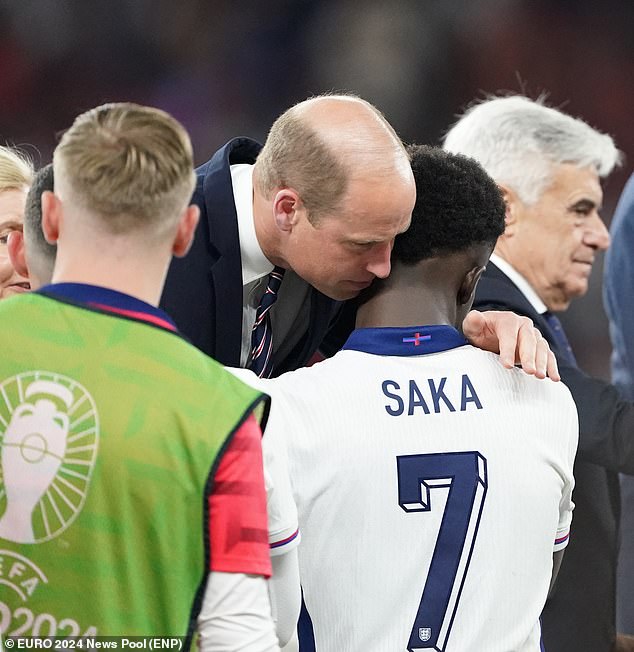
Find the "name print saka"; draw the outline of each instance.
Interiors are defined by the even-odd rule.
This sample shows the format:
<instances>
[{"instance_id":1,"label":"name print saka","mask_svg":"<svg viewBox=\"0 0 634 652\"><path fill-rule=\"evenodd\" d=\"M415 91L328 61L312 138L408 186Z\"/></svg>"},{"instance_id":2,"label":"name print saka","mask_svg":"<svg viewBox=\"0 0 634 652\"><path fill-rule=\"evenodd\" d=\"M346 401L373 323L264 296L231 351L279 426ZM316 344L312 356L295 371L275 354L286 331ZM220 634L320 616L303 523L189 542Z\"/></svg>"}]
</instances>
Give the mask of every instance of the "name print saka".
<instances>
[{"instance_id":1,"label":"name print saka","mask_svg":"<svg viewBox=\"0 0 634 652\"><path fill-rule=\"evenodd\" d=\"M448 381L447 377L436 379L430 378L425 381L418 381L410 379L404 383L400 383L387 379L382 382L381 388L383 393L391 402L384 406L387 413L391 416L400 416L404 414L411 416L422 411L425 414L448 412L463 412L472 409L479 410L483 407L472 382L467 374L462 374L461 380L454 378Z\"/></svg>"}]
</instances>

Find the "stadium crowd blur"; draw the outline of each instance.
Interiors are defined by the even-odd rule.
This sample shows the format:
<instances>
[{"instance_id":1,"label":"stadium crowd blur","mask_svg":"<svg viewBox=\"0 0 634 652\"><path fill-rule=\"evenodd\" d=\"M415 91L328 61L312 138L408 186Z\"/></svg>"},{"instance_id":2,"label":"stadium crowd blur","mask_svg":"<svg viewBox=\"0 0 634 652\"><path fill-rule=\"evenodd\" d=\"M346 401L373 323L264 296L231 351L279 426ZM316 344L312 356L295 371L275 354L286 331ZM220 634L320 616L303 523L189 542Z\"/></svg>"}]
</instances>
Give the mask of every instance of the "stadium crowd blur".
<instances>
[{"instance_id":1,"label":"stadium crowd blur","mask_svg":"<svg viewBox=\"0 0 634 652\"><path fill-rule=\"evenodd\" d=\"M262 3L239 0L111 0L105 3L94 0L0 0L0 141L27 147L38 167L49 161L59 133L79 112L106 101L128 100L161 107L176 116L190 131L198 165L229 138L244 134L263 141L271 121L285 108L311 94L334 90L354 91L380 108L404 140L437 144L456 113L480 91L516 91L535 97L548 92L549 102L611 134L626 157L625 166L612 175L605 188L603 216L607 223L634 161L634 78L633 3L623 0L469 0L365 0L272 0ZM573 303L563 320L582 369L608 379L610 346L606 319L601 303L602 258L595 266L588 295Z\"/></svg>"}]
</instances>

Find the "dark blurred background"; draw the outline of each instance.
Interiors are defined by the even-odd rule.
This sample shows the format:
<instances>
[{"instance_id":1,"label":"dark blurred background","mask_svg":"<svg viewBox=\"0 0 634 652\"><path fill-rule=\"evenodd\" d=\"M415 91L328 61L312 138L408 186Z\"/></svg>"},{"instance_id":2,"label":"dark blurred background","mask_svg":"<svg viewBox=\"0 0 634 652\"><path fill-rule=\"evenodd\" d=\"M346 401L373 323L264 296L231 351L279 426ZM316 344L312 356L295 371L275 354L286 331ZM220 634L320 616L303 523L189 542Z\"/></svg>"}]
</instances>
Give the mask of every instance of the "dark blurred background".
<instances>
[{"instance_id":1,"label":"dark blurred background","mask_svg":"<svg viewBox=\"0 0 634 652\"><path fill-rule=\"evenodd\" d=\"M606 181L603 217L609 222L621 190L634 163L634 0L329 0L98 0L0 0L0 141L25 146L39 165L49 162L59 132L68 127L78 113L107 101L129 100L158 106L174 114L190 130L198 164L232 136L247 135L263 140L272 121L291 104L323 91L352 91L379 106L404 140L436 144L461 108L485 92L520 91L533 97L546 93L551 103L611 134L626 157L625 165ZM582 367L593 374L608 378L610 345L601 296L602 259L596 265L589 294L575 302L563 319Z\"/></svg>"}]
</instances>

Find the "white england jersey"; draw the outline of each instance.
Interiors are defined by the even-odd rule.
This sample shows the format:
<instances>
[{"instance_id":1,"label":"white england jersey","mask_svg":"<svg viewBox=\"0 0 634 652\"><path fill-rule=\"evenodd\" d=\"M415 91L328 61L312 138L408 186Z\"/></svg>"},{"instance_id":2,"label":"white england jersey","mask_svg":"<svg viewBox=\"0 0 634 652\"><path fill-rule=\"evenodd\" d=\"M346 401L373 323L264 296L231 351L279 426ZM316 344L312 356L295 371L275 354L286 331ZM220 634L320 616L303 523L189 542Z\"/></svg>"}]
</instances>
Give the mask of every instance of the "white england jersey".
<instances>
[{"instance_id":1,"label":"white england jersey","mask_svg":"<svg viewBox=\"0 0 634 652\"><path fill-rule=\"evenodd\" d=\"M273 400L264 446L286 457L302 535L299 551L300 573L306 606L313 623L317 652L394 652L409 650L435 650L443 652L537 652L540 648L539 617L546 599L551 575L553 552L566 546L572 513L573 466L578 430L576 407L565 385L531 377L518 370L505 370L495 355L470 347L454 328L438 326L414 328L359 329L352 334L343 351L319 364L283 376L265 385Z\"/></svg>"}]
</instances>

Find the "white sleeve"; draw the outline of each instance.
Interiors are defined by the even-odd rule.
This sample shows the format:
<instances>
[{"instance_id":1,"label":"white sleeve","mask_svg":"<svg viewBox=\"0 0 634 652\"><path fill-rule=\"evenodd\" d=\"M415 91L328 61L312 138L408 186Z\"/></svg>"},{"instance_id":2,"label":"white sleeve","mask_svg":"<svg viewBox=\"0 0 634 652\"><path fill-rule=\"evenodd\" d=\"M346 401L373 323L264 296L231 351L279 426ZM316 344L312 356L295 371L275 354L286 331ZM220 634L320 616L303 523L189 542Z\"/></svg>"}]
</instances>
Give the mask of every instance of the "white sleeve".
<instances>
[{"instance_id":1,"label":"white sleeve","mask_svg":"<svg viewBox=\"0 0 634 652\"><path fill-rule=\"evenodd\" d=\"M285 443L283 433L280 429L284 427L284 418L278 419L279 412L279 399L273 398L269 420L265 428L262 445L263 451L265 483L266 487L270 553L272 558L281 555L297 547L300 541L297 510L292 491L288 468Z\"/></svg>"},{"instance_id":2,"label":"white sleeve","mask_svg":"<svg viewBox=\"0 0 634 652\"><path fill-rule=\"evenodd\" d=\"M226 367L224 368L244 382L257 389L268 394L271 398L271 406L268 419L263 431L263 452L265 485L266 487L270 553L272 557L283 554L297 546L300 541L297 511L292 492L287 463L285 437L289 422L283 406L283 390L277 389L276 379L261 379L253 372L246 369Z\"/></svg>"},{"instance_id":3,"label":"white sleeve","mask_svg":"<svg viewBox=\"0 0 634 652\"><path fill-rule=\"evenodd\" d=\"M287 644L291 645L291 640L295 634L301 609L301 592L297 549L292 549L286 554L280 555L272 558L273 573L268 585L272 613L280 646L285 649L292 651L292 647L284 648Z\"/></svg>"},{"instance_id":4,"label":"white sleeve","mask_svg":"<svg viewBox=\"0 0 634 652\"><path fill-rule=\"evenodd\" d=\"M201 610L198 619L199 648L201 652L280 652L271 614L266 579L260 576L237 573L210 572Z\"/></svg>"},{"instance_id":5,"label":"white sleeve","mask_svg":"<svg viewBox=\"0 0 634 652\"><path fill-rule=\"evenodd\" d=\"M579 428L577 410L572 397L568 394L569 406L569 417L564 423L564 431L567 436L567 446L564 452L565 458L561 463L564 470L564 485L559 507L559 522L553 549L554 553L563 550L568 545L574 506L572 499L574 483L573 467L577 449Z\"/></svg>"}]
</instances>

